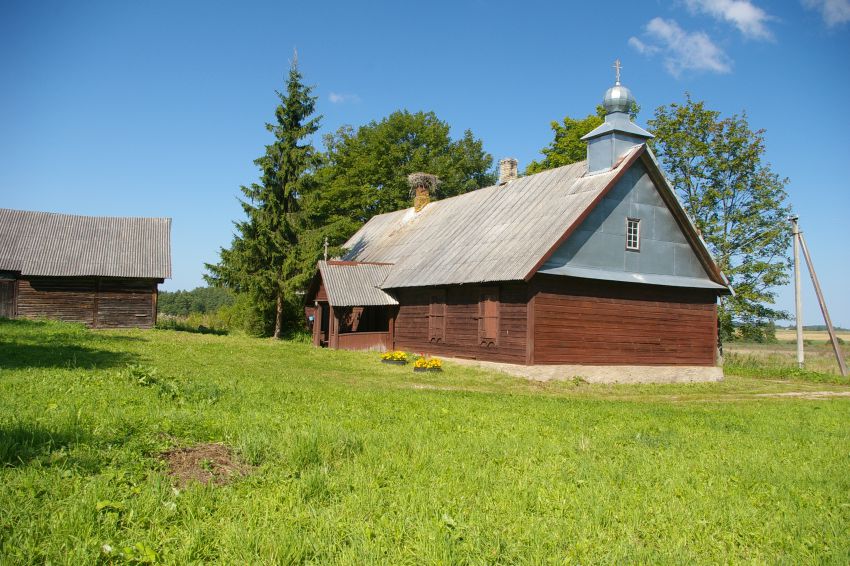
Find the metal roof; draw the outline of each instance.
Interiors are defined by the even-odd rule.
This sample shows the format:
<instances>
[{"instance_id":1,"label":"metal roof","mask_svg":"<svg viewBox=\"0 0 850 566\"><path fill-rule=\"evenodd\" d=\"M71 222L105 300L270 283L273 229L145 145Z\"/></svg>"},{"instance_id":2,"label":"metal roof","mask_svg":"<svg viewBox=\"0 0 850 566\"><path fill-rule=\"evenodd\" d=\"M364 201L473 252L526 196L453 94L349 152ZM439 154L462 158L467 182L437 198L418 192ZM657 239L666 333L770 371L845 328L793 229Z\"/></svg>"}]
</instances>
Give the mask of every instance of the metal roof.
<instances>
[{"instance_id":1,"label":"metal roof","mask_svg":"<svg viewBox=\"0 0 850 566\"><path fill-rule=\"evenodd\" d=\"M708 279L646 273L635 273L602 269L569 266L551 267L543 267L538 273L569 276L582 278L633 283L640 283L666 286L696 288L704 288L718 290L726 290L725 286L716 283Z\"/></svg>"},{"instance_id":2,"label":"metal roof","mask_svg":"<svg viewBox=\"0 0 850 566\"><path fill-rule=\"evenodd\" d=\"M606 121L580 139L586 141L603 135L612 132L622 132L636 136L649 139L655 136L629 120L624 113L624 119L616 120L609 120L606 116Z\"/></svg>"},{"instance_id":3,"label":"metal roof","mask_svg":"<svg viewBox=\"0 0 850 566\"><path fill-rule=\"evenodd\" d=\"M379 288L393 266L384 264L350 263L334 261L319 261L318 265L327 294L330 305L335 307L350 306L378 306L397 305L398 303L394 298Z\"/></svg>"},{"instance_id":4,"label":"metal roof","mask_svg":"<svg viewBox=\"0 0 850 566\"><path fill-rule=\"evenodd\" d=\"M485 188L431 203L417 214L412 208L372 217L346 244L346 260L394 263L381 288L387 289L406 287L500 281L523 280L538 267L539 261L551 251L570 227L574 225L643 146L636 146L627 153L615 168L598 174L586 175L586 162L581 162L513 180L505 184Z\"/></svg>"},{"instance_id":5,"label":"metal roof","mask_svg":"<svg viewBox=\"0 0 850 566\"><path fill-rule=\"evenodd\" d=\"M171 277L170 235L171 218L96 217L4 209L0 208L0 270L14 271L31 276L97 276L165 279Z\"/></svg>"}]
</instances>

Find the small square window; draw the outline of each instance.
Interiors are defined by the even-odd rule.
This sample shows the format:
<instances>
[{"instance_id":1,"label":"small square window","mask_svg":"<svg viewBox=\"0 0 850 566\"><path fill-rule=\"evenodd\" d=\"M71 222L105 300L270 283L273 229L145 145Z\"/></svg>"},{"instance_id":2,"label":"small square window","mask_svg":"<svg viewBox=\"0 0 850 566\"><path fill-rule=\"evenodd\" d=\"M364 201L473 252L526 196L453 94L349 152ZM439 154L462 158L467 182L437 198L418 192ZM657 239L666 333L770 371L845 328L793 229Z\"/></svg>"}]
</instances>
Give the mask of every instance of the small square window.
<instances>
[{"instance_id":1,"label":"small square window","mask_svg":"<svg viewBox=\"0 0 850 566\"><path fill-rule=\"evenodd\" d=\"M627 219L626 250L639 251L640 249L640 219L628 218Z\"/></svg>"}]
</instances>

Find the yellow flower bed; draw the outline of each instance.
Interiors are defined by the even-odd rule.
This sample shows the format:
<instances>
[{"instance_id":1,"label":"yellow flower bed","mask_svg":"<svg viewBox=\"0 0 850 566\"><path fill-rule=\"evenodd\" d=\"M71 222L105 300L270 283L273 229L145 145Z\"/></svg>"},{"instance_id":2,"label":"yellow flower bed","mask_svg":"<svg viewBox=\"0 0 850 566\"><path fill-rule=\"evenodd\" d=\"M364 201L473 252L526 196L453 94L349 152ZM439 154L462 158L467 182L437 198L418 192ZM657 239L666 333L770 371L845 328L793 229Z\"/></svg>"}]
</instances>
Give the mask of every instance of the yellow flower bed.
<instances>
[{"instance_id":1,"label":"yellow flower bed","mask_svg":"<svg viewBox=\"0 0 850 566\"><path fill-rule=\"evenodd\" d=\"M407 353L403 351L389 351L380 355L382 360L394 361L407 362L408 358Z\"/></svg>"},{"instance_id":2,"label":"yellow flower bed","mask_svg":"<svg viewBox=\"0 0 850 566\"><path fill-rule=\"evenodd\" d=\"M414 368L437 369L442 369L442 361L438 358L426 358L424 356L417 358L414 364Z\"/></svg>"}]
</instances>

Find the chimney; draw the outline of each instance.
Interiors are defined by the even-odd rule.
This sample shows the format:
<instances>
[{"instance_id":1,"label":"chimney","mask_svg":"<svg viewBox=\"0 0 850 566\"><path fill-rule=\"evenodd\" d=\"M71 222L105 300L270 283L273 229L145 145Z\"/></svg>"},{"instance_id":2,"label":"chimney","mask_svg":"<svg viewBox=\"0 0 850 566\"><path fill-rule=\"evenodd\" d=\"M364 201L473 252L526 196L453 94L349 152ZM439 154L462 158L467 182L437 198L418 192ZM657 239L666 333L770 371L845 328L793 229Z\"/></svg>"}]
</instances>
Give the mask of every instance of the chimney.
<instances>
[{"instance_id":1,"label":"chimney","mask_svg":"<svg viewBox=\"0 0 850 566\"><path fill-rule=\"evenodd\" d=\"M415 212L420 212L430 201L432 193L436 197L436 190L440 182L438 178L434 175L420 172L408 175L408 183L410 187L410 193L414 200L413 201Z\"/></svg>"},{"instance_id":2,"label":"chimney","mask_svg":"<svg viewBox=\"0 0 850 566\"><path fill-rule=\"evenodd\" d=\"M641 128L631 121L629 113L636 101L628 88L620 84L620 65L618 60L614 63L617 70L617 76L615 85L607 90L604 96L603 105L606 113L603 124L580 139L587 142L587 162L588 174L610 170L620 157L633 147L644 143L653 137L650 133Z\"/></svg>"},{"instance_id":3,"label":"chimney","mask_svg":"<svg viewBox=\"0 0 850 566\"><path fill-rule=\"evenodd\" d=\"M505 158L499 161L499 184L502 185L510 181L518 178L517 167L519 162L514 158Z\"/></svg>"}]
</instances>

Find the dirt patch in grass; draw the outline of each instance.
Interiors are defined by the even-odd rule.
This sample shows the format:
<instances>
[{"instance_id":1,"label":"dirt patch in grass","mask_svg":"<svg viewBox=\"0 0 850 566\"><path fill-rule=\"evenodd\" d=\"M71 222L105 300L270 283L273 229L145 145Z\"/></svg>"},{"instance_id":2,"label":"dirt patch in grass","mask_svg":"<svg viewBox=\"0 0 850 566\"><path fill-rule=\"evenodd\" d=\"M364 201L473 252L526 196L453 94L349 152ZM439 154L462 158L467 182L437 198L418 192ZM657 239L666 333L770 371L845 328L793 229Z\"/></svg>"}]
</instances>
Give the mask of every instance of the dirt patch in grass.
<instances>
[{"instance_id":1,"label":"dirt patch in grass","mask_svg":"<svg viewBox=\"0 0 850 566\"><path fill-rule=\"evenodd\" d=\"M238 477L245 475L249 470L249 466L239 461L230 448L222 444L214 443L206 443L188 447L176 448L163 452L161 456L168 466L168 473L181 487L193 482L204 484L213 483L217 485L223 485Z\"/></svg>"},{"instance_id":2,"label":"dirt patch in grass","mask_svg":"<svg viewBox=\"0 0 850 566\"><path fill-rule=\"evenodd\" d=\"M835 397L850 397L850 391L811 391L793 392L764 393L758 394L754 394L755 397L774 397L778 398L785 397L793 397L805 399L819 399Z\"/></svg>"}]
</instances>

